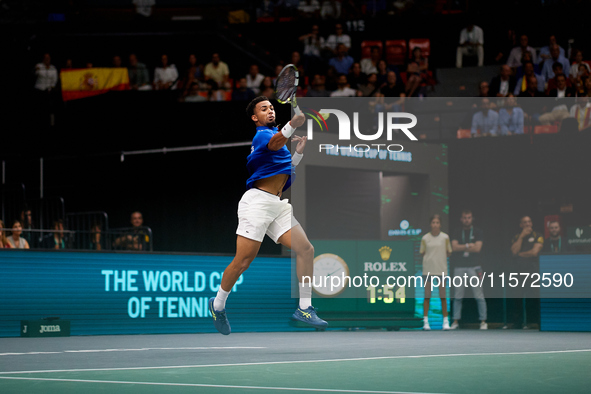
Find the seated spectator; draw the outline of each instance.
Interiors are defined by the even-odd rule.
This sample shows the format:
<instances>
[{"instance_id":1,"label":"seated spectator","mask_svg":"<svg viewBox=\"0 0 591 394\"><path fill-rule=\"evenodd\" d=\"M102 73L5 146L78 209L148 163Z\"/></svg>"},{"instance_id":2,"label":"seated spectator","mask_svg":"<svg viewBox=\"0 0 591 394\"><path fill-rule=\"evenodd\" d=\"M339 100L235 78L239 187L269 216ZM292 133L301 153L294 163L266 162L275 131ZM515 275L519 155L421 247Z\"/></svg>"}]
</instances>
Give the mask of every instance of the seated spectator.
<instances>
[{"instance_id":1,"label":"seated spectator","mask_svg":"<svg viewBox=\"0 0 591 394\"><path fill-rule=\"evenodd\" d=\"M208 101L208 98L201 95L200 94L200 84L196 82L193 82L189 88L185 97L181 99L181 101L188 102L199 102ZM208 86L205 82L204 87Z\"/></svg>"},{"instance_id":2,"label":"seated spectator","mask_svg":"<svg viewBox=\"0 0 591 394\"><path fill-rule=\"evenodd\" d=\"M560 74L564 76L563 70L563 66L560 62L555 62L553 65L553 71L555 76L547 81L547 86L545 92L547 96L551 90L556 89L557 85L556 76ZM570 88L572 86L571 83L570 79L566 78L566 86Z\"/></svg>"},{"instance_id":3,"label":"seated spectator","mask_svg":"<svg viewBox=\"0 0 591 394\"><path fill-rule=\"evenodd\" d=\"M66 238L64 232L64 226L62 220L58 220L53 222L53 232L48 234L43 237L42 245L44 249L53 249L58 250L66 248Z\"/></svg>"},{"instance_id":4,"label":"seated spectator","mask_svg":"<svg viewBox=\"0 0 591 394\"><path fill-rule=\"evenodd\" d=\"M361 67L359 62L354 62L351 68L351 72L348 75L348 80L351 88L356 89L357 89L360 84L365 84L367 80L367 76L363 73L361 71Z\"/></svg>"},{"instance_id":5,"label":"seated spectator","mask_svg":"<svg viewBox=\"0 0 591 394\"><path fill-rule=\"evenodd\" d=\"M513 75L511 75L512 72L510 67L506 65L502 65L500 69L500 73L492 79L489 85L489 95L492 97L506 97L514 92L517 81Z\"/></svg>"},{"instance_id":6,"label":"seated spectator","mask_svg":"<svg viewBox=\"0 0 591 394\"><path fill-rule=\"evenodd\" d=\"M230 89L229 76L230 74L228 66L225 62L221 61L218 53L213 53L211 62L206 65L204 71L205 81L210 80L215 81L217 86L224 89Z\"/></svg>"},{"instance_id":7,"label":"seated spectator","mask_svg":"<svg viewBox=\"0 0 591 394\"><path fill-rule=\"evenodd\" d=\"M325 39L319 35L319 27L316 23L312 27L311 32L299 37L299 41L303 42L304 48L302 53L303 57L304 68L313 72L318 72L322 62L322 51L325 45Z\"/></svg>"},{"instance_id":8,"label":"seated spectator","mask_svg":"<svg viewBox=\"0 0 591 394\"><path fill-rule=\"evenodd\" d=\"M545 240L542 248L542 252L547 253L561 253L573 251L567 239L561 235L561 229L559 221L551 221L548 225L549 237Z\"/></svg>"},{"instance_id":9,"label":"seated spectator","mask_svg":"<svg viewBox=\"0 0 591 394\"><path fill-rule=\"evenodd\" d=\"M490 88L489 83L485 81L481 81L479 84L479 92L478 97L491 97L490 94Z\"/></svg>"},{"instance_id":10,"label":"seated spectator","mask_svg":"<svg viewBox=\"0 0 591 394\"><path fill-rule=\"evenodd\" d=\"M337 49L337 56L331 58L328 65L334 67L337 73L341 74L345 74L345 78L354 62L353 58L347 54L348 51L346 46L343 44L338 44ZM363 65L362 70L363 72Z\"/></svg>"},{"instance_id":11,"label":"seated spectator","mask_svg":"<svg viewBox=\"0 0 591 394\"><path fill-rule=\"evenodd\" d=\"M211 101L215 102L224 101L226 100L225 91L224 89L220 89L218 85L214 80L210 79L205 82L207 97L206 95L207 101Z\"/></svg>"},{"instance_id":12,"label":"seated spectator","mask_svg":"<svg viewBox=\"0 0 591 394\"><path fill-rule=\"evenodd\" d=\"M324 0L322 3L320 14L323 20L330 19L339 19L341 15L341 0Z\"/></svg>"},{"instance_id":13,"label":"seated spectator","mask_svg":"<svg viewBox=\"0 0 591 394\"><path fill-rule=\"evenodd\" d=\"M319 19L320 15L320 5L318 0L300 0L298 8L299 15L303 18L308 18Z\"/></svg>"},{"instance_id":14,"label":"seated spectator","mask_svg":"<svg viewBox=\"0 0 591 394\"><path fill-rule=\"evenodd\" d=\"M560 48L556 43L550 47L550 58L546 59L543 63L541 73L542 77L547 81L552 78L553 78L555 74L553 70L554 64L558 62L558 63L562 64L562 70L566 71L570 70L570 63L567 58L560 54Z\"/></svg>"},{"instance_id":15,"label":"seated spectator","mask_svg":"<svg viewBox=\"0 0 591 394\"><path fill-rule=\"evenodd\" d=\"M463 58L465 56L477 56L479 68L483 66L484 55L483 44L483 31L480 27L476 26L472 23L469 23L460 33L459 45L456 52L456 68L462 68Z\"/></svg>"},{"instance_id":16,"label":"seated spectator","mask_svg":"<svg viewBox=\"0 0 591 394\"><path fill-rule=\"evenodd\" d=\"M329 97L331 93L327 91L325 87L325 77L319 74L315 74L312 79L311 84L306 94L306 97Z\"/></svg>"},{"instance_id":17,"label":"seated spectator","mask_svg":"<svg viewBox=\"0 0 591 394\"><path fill-rule=\"evenodd\" d=\"M517 106L517 101L513 96L505 98L504 107L499 110L499 127L501 135L505 135L524 134L524 113L522 109Z\"/></svg>"},{"instance_id":18,"label":"seated spectator","mask_svg":"<svg viewBox=\"0 0 591 394\"><path fill-rule=\"evenodd\" d=\"M545 46L540 49L538 62L541 64L545 62L546 60L551 58L551 49L554 45L558 45L557 42L555 35L551 35L549 38L549 45ZM559 45L559 52L560 56L565 57L565 50L561 47ZM564 71L568 71L567 67Z\"/></svg>"},{"instance_id":19,"label":"seated spectator","mask_svg":"<svg viewBox=\"0 0 591 394\"><path fill-rule=\"evenodd\" d=\"M273 98L275 95L274 90L275 92L274 84L274 80L273 82L272 78L267 76L268 77L264 77L261 83L258 88L259 92L259 95L263 95L271 100L271 96L261 93L264 91L270 89L273 91L273 96L272 94Z\"/></svg>"},{"instance_id":20,"label":"seated spectator","mask_svg":"<svg viewBox=\"0 0 591 394\"><path fill-rule=\"evenodd\" d=\"M325 79L325 85L326 89L330 92L335 91L338 87L338 74L335 69L334 67L330 66L327 69Z\"/></svg>"},{"instance_id":21,"label":"seated spectator","mask_svg":"<svg viewBox=\"0 0 591 394\"><path fill-rule=\"evenodd\" d=\"M573 49L573 61L570 67L569 72L569 76L573 82L578 79L582 76L579 66L582 65L588 74L591 74L591 70L590 65L582 61L584 60L582 51L578 49ZM566 68L564 71L567 72Z\"/></svg>"},{"instance_id":22,"label":"seated spectator","mask_svg":"<svg viewBox=\"0 0 591 394\"><path fill-rule=\"evenodd\" d=\"M481 136L494 136L498 135L499 121L499 114L490 108L490 102L488 98L483 98L481 101L480 110L473 115L471 129L471 133L472 137Z\"/></svg>"},{"instance_id":23,"label":"seated spectator","mask_svg":"<svg viewBox=\"0 0 591 394\"><path fill-rule=\"evenodd\" d=\"M330 94L330 97L355 97L357 92L349 87L346 74L342 73L338 75L338 85L337 89Z\"/></svg>"},{"instance_id":24,"label":"seated spectator","mask_svg":"<svg viewBox=\"0 0 591 394\"><path fill-rule=\"evenodd\" d=\"M386 97L405 97L405 90L403 84L398 82L396 74L394 71L388 71L386 85L382 86L380 92Z\"/></svg>"},{"instance_id":25,"label":"seated spectator","mask_svg":"<svg viewBox=\"0 0 591 394\"><path fill-rule=\"evenodd\" d=\"M357 97L372 97L379 90L379 86L377 84L377 74L373 73L367 77L367 83L358 85L357 90Z\"/></svg>"},{"instance_id":26,"label":"seated spectator","mask_svg":"<svg viewBox=\"0 0 591 394\"><path fill-rule=\"evenodd\" d=\"M511 28L509 28L497 44L496 54L495 59L495 63L506 64L511 50L517 46L518 42L515 30Z\"/></svg>"},{"instance_id":27,"label":"seated spectator","mask_svg":"<svg viewBox=\"0 0 591 394\"><path fill-rule=\"evenodd\" d=\"M112 59L112 67L114 68L118 68L122 67L122 64L121 57L117 55L114 55Z\"/></svg>"},{"instance_id":28,"label":"seated spectator","mask_svg":"<svg viewBox=\"0 0 591 394\"><path fill-rule=\"evenodd\" d=\"M183 96L188 95L193 86L194 81L199 86L199 82L203 80L203 65L197 64L197 57L193 54L189 54L189 63L185 75L181 80L178 87L183 89Z\"/></svg>"},{"instance_id":29,"label":"seated spectator","mask_svg":"<svg viewBox=\"0 0 591 394\"><path fill-rule=\"evenodd\" d=\"M390 71L394 71L386 64L388 63L384 60L382 59L378 61L377 68L378 86L383 86L387 83L388 73ZM398 72L397 74L396 72L397 76L398 78Z\"/></svg>"},{"instance_id":30,"label":"seated spectator","mask_svg":"<svg viewBox=\"0 0 591 394\"><path fill-rule=\"evenodd\" d=\"M89 249L91 250L100 251L104 249L104 241L102 237L102 229L100 224L96 223L91 226L91 233Z\"/></svg>"},{"instance_id":31,"label":"seated spectator","mask_svg":"<svg viewBox=\"0 0 591 394\"><path fill-rule=\"evenodd\" d=\"M556 75L553 79L555 80L555 87L551 90L549 90L548 97L555 97L559 98L570 97L575 97L576 93L575 89L569 86L568 85L568 80L565 74L560 73Z\"/></svg>"},{"instance_id":32,"label":"seated spectator","mask_svg":"<svg viewBox=\"0 0 591 394\"><path fill-rule=\"evenodd\" d=\"M7 248L11 248L11 244L9 243L8 239L5 234L5 228L6 228L4 223L1 219L0 221L0 249Z\"/></svg>"},{"instance_id":33,"label":"seated spectator","mask_svg":"<svg viewBox=\"0 0 591 394\"><path fill-rule=\"evenodd\" d=\"M579 72L577 78L573 82L573 86L578 96L585 96L588 91L585 86L586 82L589 78L590 74L588 71L585 63L579 65Z\"/></svg>"},{"instance_id":34,"label":"seated spectator","mask_svg":"<svg viewBox=\"0 0 591 394\"><path fill-rule=\"evenodd\" d=\"M585 130L591 128L591 103L587 97L576 97L576 104L571 107L570 111L570 115L577 120L578 124L579 131Z\"/></svg>"},{"instance_id":35,"label":"seated spectator","mask_svg":"<svg viewBox=\"0 0 591 394\"><path fill-rule=\"evenodd\" d=\"M524 74L524 65L529 62L533 63L532 56L530 52L524 52L522 56L521 63L522 65L517 68L515 72L515 76L517 79L523 76ZM541 71L541 67L537 64L534 64L534 72L537 74L541 74L540 69Z\"/></svg>"},{"instance_id":36,"label":"seated spectator","mask_svg":"<svg viewBox=\"0 0 591 394\"><path fill-rule=\"evenodd\" d=\"M537 63L536 50L528 45L528 36L524 34L520 36L519 45L511 50L509 57L507 61L507 65L512 68L516 68L522 65L521 60L523 53L527 51L531 53L533 63Z\"/></svg>"},{"instance_id":37,"label":"seated spectator","mask_svg":"<svg viewBox=\"0 0 591 394\"><path fill-rule=\"evenodd\" d=\"M259 68L257 64L252 64L249 69L249 73L246 76L247 87L253 91L256 96L260 91L260 86L265 76L259 72Z\"/></svg>"},{"instance_id":38,"label":"seated spectator","mask_svg":"<svg viewBox=\"0 0 591 394\"><path fill-rule=\"evenodd\" d=\"M22 225L20 221L16 220L13 224L11 228L12 229L10 238L8 236L8 242L11 248L22 249L30 249L29 244L26 239L21 237L22 231Z\"/></svg>"},{"instance_id":39,"label":"seated spectator","mask_svg":"<svg viewBox=\"0 0 591 394\"><path fill-rule=\"evenodd\" d=\"M378 72L377 67L378 63L381 59L380 48L377 46L372 46L370 50L370 57L362 59L360 63L362 72L367 75Z\"/></svg>"},{"instance_id":40,"label":"seated spectator","mask_svg":"<svg viewBox=\"0 0 591 394\"><path fill-rule=\"evenodd\" d=\"M337 48L338 44L342 44L346 46L347 50L351 50L351 40L350 36L344 33L343 26L340 22L335 25L335 34L328 35L329 36L324 44L324 48L331 52L333 56L337 56Z\"/></svg>"},{"instance_id":41,"label":"seated spectator","mask_svg":"<svg viewBox=\"0 0 591 394\"><path fill-rule=\"evenodd\" d=\"M535 74L533 62L528 62L523 64L524 72L524 76L518 79L515 88L513 92L514 96L519 96L519 94L526 91L528 87L528 78L532 77L532 76L536 78L536 82L537 84L536 88L540 93L545 91L545 80L541 75Z\"/></svg>"},{"instance_id":42,"label":"seated spectator","mask_svg":"<svg viewBox=\"0 0 591 394\"><path fill-rule=\"evenodd\" d=\"M546 97L543 92L538 89L540 84L537 75L531 75L529 76L525 75L521 79L525 79L527 84L526 86L526 90L519 93L517 97ZM520 84L521 80L517 83Z\"/></svg>"},{"instance_id":43,"label":"seated spectator","mask_svg":"<svg viewBox=\"0 0 591 394\"><path fill-rule=\"evenodd\" d=\"M58 81L58 74L57 70L55 66L51 64L51 57L49 53L45 53L43 57L43 61L35 66L35 74L36 80L34 86L36 90L44 92L50 92L56 88Z\"/></svg>"},{"instance_id":44,"label":"seated spectator","mask_svg":"<svg viewBox=\"0 0 591 394\"><path fill-rule=\"evenodd\" d=\"M141 91L152 90L148 69L144 63L138 62L137 56L134 54L129 54L129 61L128 72L130 84L131 89Z\"/></svg>"},{"instance_id":45,"label":"seated spectator","mask_svg":"<svg viewBox=\"0 0 591 394\"><path fill-rule=\"evenodd\" d=\"M137 211L131 214L131 222L132 228L122 236L116 239L113 243L114 248L122 250L147 250L150 239L149 234L143 226L143 215Z\"/></svg>"},{"instance_id":46,"label":"seated spectator","mask_svg":"<svg viewBox=\"0 0 591 394\"><path fill-rule=\"evenodd\" d=\"M306 74L306 70L301 60L301 56L299 52L297 51L293 51L291 55L291 59L290 63L294 65L298 70L300 79L301 78L305 78L304 77Z\"/></svg>"},{"instance_id":47,"label":"seated spectator","mask_svg":"<svg viewBox=\"0 0 591 394\"><path fill-rule=\"evenodd\" d=\"M177 87L177 83L179 78L179 74L175 65L168 62L168 57L165 53L161 58L161 66L155 68L154 77L154 82L153 82L155 90L175 90Z\"/></svg>"},{"instance_id":48,"label":"seated spectator","mask_svg":"<svg viewBox=\"0 0 591 394\"><path fill-rule=\"evenodd\" d=\"M423 84L434 85L435 83L429 73L428 57L423 56L422 48L416 47L412 51L412 56L407 67L407 95L410 97L419 92L419 87Z\"/></svg>"},{"instance_id":49,"label":"seated spectator","mask_svg":"<svg viewBox=\"0 0 591 394\"><path fill-rule=\"evenodd\" d=\"M256 97L256 95L254 91L248 87L247 78L242 77L238 81L235 88L232 92L232 101L250 101Z\"/></svg>"}]
</instances>

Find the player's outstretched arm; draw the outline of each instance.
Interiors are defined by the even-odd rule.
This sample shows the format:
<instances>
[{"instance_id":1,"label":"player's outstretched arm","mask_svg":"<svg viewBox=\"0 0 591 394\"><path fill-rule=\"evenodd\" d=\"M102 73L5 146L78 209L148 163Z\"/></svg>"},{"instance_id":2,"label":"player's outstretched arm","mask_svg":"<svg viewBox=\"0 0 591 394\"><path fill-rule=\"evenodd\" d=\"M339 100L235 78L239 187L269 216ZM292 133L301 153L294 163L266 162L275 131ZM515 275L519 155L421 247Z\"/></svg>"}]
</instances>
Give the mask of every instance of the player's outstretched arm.
<instances>
[{"instance_id":1,"label":"player's outstretched arm","mask_svg":"<svg viewBox=\"0 0 591 394\"><path fill-rule=\"evenodd\" d=\"M294 116L290 122L284 126L282 130L274 135L269 142L267 146L269 150L276 151L282 148L287 142L297 127L299 127L304 124L305 120L305 115L301 114Z\"/></svg>"}]
</instances>

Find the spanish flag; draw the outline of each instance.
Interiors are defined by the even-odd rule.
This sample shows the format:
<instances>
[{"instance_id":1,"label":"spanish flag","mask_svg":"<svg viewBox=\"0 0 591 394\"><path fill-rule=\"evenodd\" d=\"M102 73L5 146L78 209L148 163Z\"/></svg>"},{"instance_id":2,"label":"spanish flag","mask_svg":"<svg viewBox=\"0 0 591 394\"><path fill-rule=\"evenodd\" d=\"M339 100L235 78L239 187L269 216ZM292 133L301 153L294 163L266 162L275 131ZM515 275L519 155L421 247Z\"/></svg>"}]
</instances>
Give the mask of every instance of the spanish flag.
<instances>
[{"instance_id":1,"label":"spanish flag","mask_svg":"<svg viewBox=\"0 0 591 394\"><path fill-rule=\"evenodd\" d=\"M63 101L65 101L94 96L105 93L112 90L125 90L130 89L128 72L126 68L88 68L84 69L63 70L60 74Z\"/></svg>"}]
</instances>

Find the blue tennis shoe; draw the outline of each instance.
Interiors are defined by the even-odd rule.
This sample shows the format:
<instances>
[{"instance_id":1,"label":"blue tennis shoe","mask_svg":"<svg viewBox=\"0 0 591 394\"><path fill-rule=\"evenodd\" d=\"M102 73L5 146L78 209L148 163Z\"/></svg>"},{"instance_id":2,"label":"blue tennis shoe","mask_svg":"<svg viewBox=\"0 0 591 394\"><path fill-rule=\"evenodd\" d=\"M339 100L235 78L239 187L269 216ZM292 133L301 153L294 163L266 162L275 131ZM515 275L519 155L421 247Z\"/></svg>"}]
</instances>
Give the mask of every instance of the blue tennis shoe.
<instances>
[{"instance_id":1,"label":"blue tennis shoe","mask_svg":"<svg viewBox=\"0 0 591 394\"><path fill-rule=\"evenodd\" d=\"M209 301L209 309L213 318L214 326L221 334L225 335L229 335L231 332L231 328L228 320L226 314L225 309L222 311L218 311L214 310L213 304L215 297L211 297Z\"/></svg>"},{"instance_id":2,"label":"blue tennis shoe","mask_svg":"<svg viewBox=\"0 0 591 394\"><path fill-rule=\"evenodd\" d=\"M328 325L328 323L317 316L316 311L314 307L311 306L306 309L302 309L298 307L292 316L292 319L308 324L316 328L326 328Z\"/></svg>"}]
</instances>

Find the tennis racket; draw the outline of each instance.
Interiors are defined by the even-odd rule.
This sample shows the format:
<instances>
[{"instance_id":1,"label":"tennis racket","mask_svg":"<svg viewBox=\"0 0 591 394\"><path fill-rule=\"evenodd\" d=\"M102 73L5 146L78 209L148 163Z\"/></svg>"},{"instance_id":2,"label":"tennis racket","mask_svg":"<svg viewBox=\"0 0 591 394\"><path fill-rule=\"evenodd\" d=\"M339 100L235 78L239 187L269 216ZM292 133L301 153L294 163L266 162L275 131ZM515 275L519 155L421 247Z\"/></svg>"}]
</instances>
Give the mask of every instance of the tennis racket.
<instances>
[{"instance_id":1,"label":"tennis racket","mask_svg":"<svg viewBox=\"0 0 591 394\"><path fill-rule=\"evenodd\" d=\"M291 103L292 106L296 115L300 115L301 111L297 105L296 94L299 81L299 73L296 67L292 64L289 64L284 67L276 79L275 90L277 101L282 104Z\"/></svg>"}]
</instances>

